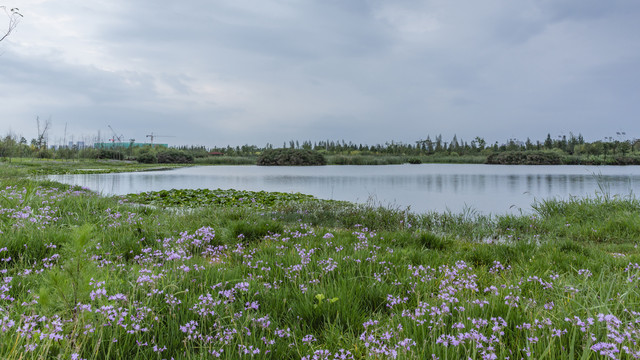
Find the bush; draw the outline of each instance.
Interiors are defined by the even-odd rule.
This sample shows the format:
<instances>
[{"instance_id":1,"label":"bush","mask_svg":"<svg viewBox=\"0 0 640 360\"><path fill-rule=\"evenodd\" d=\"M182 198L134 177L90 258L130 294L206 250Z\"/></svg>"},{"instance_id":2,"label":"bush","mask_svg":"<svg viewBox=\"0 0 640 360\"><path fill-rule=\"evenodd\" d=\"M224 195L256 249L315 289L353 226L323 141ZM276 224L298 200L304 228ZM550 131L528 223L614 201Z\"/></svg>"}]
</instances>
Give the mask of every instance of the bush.
<instances>
[{"instance_id":1,"label":"bush","mask_svg":"<svg viewBox=\"0 0 640 360\"><path fill-rule=\"evenodd\" d=\"M120 160L124 160L124 156L122 152L117 150L105 149L100 149L97 154L97 158L100 159Z\"/></svg>"},{"instance_id":2,"label":"bush","mask_svg":"<svg viewBox=\"0 0 640 360\"><path fill-rule=\"evenodd\" d=\"M37 152L37 157L43 159L49 159L53 158L53 156L52 152L46 149L42 149Z\"/></svg>"},{"instance_id":3,"label":"bush","mask_svg":"<svg viewBox=\"0 0 640 360\"><path fill-rule=\"evenodd\" d=\"M168 149L157 152L157 163L194 163L194 156L181 150L175 149Z\"/></svg>"},{"instance_id":4,"label":"bush","mask_svg":"<svg viewBox=\"0 0 640 360\"><path fill-rule=\"evenodd\" d=\"M156 155L150 152L146 152L139 155L136 160L140 163L150 164L159 162L158 161L158 159Z\"/></svg>"},{"instance_id":5,"label":"bush","mask_svg":"<svg viewBox=\"0 0 640 360\"><path fill-rule=\"evenodd\" d=\"M326 165L326 160L322 154L310 150L298 149L270 149L264 151L257 160L257 165L262 166L303 166Z\"/></svg>"},{"instance_id":6,"label":"bush","mask_svg":"<svg viewBox=\"0 0 640 360\"><path fill-rule=\"evenodd\" d=\"M640 163L640 159L636 157L626 156L615 156L611 162L611 165L639 165Z\"/></svg>"},{"instance_id":7,"label":"bush","mask_svg":"<svg viewBox=\"0 0 640 360\"><path fill-rule=\"evenodd\" d=\"M508 151L510 152L494 153L487 156L486 163L489 164L518 165L557 165L562 164L562 159L560 155L554 152L534 151Z\"/></svg>"}]
</instances>

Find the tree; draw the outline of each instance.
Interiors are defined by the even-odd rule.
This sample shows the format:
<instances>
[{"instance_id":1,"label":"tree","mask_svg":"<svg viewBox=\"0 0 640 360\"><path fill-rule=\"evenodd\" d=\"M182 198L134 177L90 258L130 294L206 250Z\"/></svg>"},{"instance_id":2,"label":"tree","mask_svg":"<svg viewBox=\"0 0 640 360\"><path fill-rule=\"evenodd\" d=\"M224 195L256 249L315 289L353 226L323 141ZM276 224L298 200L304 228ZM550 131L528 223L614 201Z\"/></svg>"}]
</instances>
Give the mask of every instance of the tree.
<instances>
[{"instance_id":1,"label":"tree","mask_svg":"<svg viewBox=\"0 0 640 360\"><path fill-rule=\"evenodd\" d=\"M449 151L456 151L456 153L459 149L459 143L457 139L457 135L455 133L453 137L453 138L449 146Z\"/></svg>"},{"instance_id":2,"label":"tree","mask_svg":"<svg viewBox=\"0 0 640 360\"><path fill-rule=\"evenodd\" d=\"M546 140L545 138L544 147L546 149L552 149L553 145L553 142L551 138L550 134L548 134Z\"/></svg>"},{"instance_id":3,"label":"tree","mask_svg":"<svg viewBox=\"0 0 640 360\"><path fill-rule=\"evenodd\" d=\"M622 141L624 142L620 142L618 146L618 150L622 153L623 156L627 154L626 153L631 151L632 148L630 143L627 141Z\"/></svg>"},{"instance_id":4,"label":"tree","mask_svg":"<svg viewBox=\"0 0 640 360\"><path fill-rule=\"evenodd\" d=\"M442 134L441 136L440 134L436 136L435 141L435 152L441 152L443 148L442 141ZM445 146L446 148L446 145Z\"/></svg>"},{"instance_id":5,"label":"tree","mask_svg":"<svg viewBox=\"0 0 640 360\"><path fill-rule=\"evenodd\" d=\"M429 135L428 135L425 141L426 147L426 151L427 149L428 154L432 154L434 151L433 141L431 140Z\"/></svg>"},{"instance_id":6,"label":"tree","mask_svg":"<svg viewBox=\"0 0 640 360\"><path fill-rule=\"evenodd\" d=\"M12 8L8 10L5 6L0 6L0 7L7 16L9 20L7 29L2 33L0 33L0 42L7 38L17 26L20 20L24 16L20 13L18 8Z\"/></svg>"},{"instance_id":7,"label":"tree","mask_svg":"<svg viewBox=\"0 0 640 360\"><path fill-rule=\"evenodd\" d=\"M45 121L42 127L41 126L39 117L36 118L38 132L38 136L35 142L35 146L39 149L45 149L47 148L48 136L48 131L50 127L51 123L51 119L50 118Z\"/></svg>"},{"instance_id":8,"label":"tree","mask_svg":"<svg viewBox=\"0 0 640 360\"><path fill-rule=\"evenodd\" d=\"M528 150L533 150L534 146L529 137L527 137L525 144L525 149Z\"/></svg>"}]
</instances>

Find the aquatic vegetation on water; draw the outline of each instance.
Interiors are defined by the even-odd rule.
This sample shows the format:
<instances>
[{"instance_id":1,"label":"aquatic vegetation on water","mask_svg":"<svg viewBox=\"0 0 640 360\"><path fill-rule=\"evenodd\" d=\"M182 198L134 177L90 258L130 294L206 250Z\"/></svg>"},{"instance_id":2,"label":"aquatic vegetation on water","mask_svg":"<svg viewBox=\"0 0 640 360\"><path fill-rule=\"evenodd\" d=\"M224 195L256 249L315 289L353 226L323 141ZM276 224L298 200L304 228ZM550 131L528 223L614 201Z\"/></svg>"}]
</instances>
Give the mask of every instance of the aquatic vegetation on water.
<instances>
[{"instance_id":1,"label":"aquatic vegetation on water","mask_svg":"<svg viewBox=\"0 0 640 360\"><path fill-rule=\"evenodd\" d=\"M219 189L214 190L204 189L174 189L168 190L145 192L127 195L123 198L132 202L155 205L165 207L177 207L186 206L191 207L214 206L238 206L267 207L280 203L309 201L315 199L313 196L297 193L266 192L264 191L255 192L230 189L225 190Z\"/></svg>"}]
</instances>

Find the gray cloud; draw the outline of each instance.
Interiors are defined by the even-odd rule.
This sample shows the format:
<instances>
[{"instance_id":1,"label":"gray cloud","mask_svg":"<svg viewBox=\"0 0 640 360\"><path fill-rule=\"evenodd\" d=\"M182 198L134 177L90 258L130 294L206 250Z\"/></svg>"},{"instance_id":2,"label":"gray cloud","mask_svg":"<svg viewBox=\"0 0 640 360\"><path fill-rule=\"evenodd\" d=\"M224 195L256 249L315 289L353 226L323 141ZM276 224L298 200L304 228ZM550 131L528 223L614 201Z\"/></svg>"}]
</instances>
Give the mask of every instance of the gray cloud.
<instances>
[{"instance_id":1,"label":"gray cloud","mask_svg":"<svg viewBox=\"0 0 640 360\"><path fill-rule=\"evenodd\" d=\"M483 2L402 0L391 2L377 0L292 2L283 0L255 1L197 1L169 3L161 7L151 1L97 1L89 5L78 0L61 3L31 0L22 5L25 17L18 31L2 45L0 91L4 94L2 126L32 138L36 115L52 116L58 138L67 122L80 134L107 133L109 124L127 137L142 138L151 131L175 135L169 143L213 145L281 143L290 139L307 140L342 139L374 144L392 140L410 142L438 133L470 139L477 135L501 141L511 137L542 139L548 133L582 132L587 138L596 139L623 130L637 138L640 128L633 119L639 114L637 65L640 55L639 5L632 1L562 0L534 0L517 2L493 0Z\"/></svg>"}]
</instances>

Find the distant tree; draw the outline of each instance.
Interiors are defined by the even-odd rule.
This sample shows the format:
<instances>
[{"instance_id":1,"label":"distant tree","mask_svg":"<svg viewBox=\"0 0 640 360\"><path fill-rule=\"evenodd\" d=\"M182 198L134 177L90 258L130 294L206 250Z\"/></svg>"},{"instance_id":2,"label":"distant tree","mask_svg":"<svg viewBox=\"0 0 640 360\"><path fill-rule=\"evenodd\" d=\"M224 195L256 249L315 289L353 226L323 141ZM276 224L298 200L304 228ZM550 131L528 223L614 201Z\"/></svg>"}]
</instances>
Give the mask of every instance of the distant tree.
<instances>
[{"instance_id":1,"label":"distant tree","mask_svg":"<svg viewBox=\"0 0 640 360\"><path fill-rule=\"evenodd\" d=\"M10 135L6 135L4 139L0 140L0 157L7 158L8 158L12 157L14 153L14 149L18 148L17 147L17 143L15 138L9 134Z\"/></svg>"},{"instance_id":2,"label":"distant tree","mask_svg":"<svg viewBox=\"0 0 640 360\"><path fill-rule=\"evenodd\" d=\"M457 135L455 133L452 140L450 143L449 147L449 151L458 151L459 149L459 143L457 139Z\"/></svg>"},{"instance_id":3,"label":"distant tree","mask_svg":"<svg viewBox=\"0 0 640 360\"><path fill-rule=\"evenodd\" d=\"M562 135L562 137L558 142L558 143L557 147L564 151L568 150L567 149L568 144L567 140L566 135Z\"/></svg>"},{"instance_id":4,"label":"distant tree","mask_svg":"<svg viewBox=\"0 0 640 360\"><path fill-rule=\"evenodd\" d=\"M550 133L549 135L548 133L547 137L544 142L544 148L547 149L552 149L553 145L553 141L552 141Z\"/></svg>"},{"instance_id":5,"label":"distant tree","mask_svg":"<svg viewBox=\"0 0 640 360\"><path fill-rule=\"evenodd\" d=\"M0 42L7 38L17 26L20 20L24 16L20 13L18 8L14 8L8 9L4 6L0 6L0 9L5 13L8 18L8 25L5 31L0 34Z\"/></svg>"},{"instance_id":6,"label":"distant tree","mask_svg":"<svg viewBox=\"0 0 640 360\"><path fill-rule=\"evenodd\" d=\"M575 148L578 144L579 145L578 139L571 131L569 134L569 138L567 144L567 146L565 150L566 151L570 154L572 154L575 152Z\"/></svg>"},{"instance_id":7,"label":"distant tree","mask_svg":"<svg viewBox=\"0 0 640 360\"><path fill-rule=\"evenodd\" d=\"M632 148L630 143L626 141L624 141L619 143L617 149L621 152L623 156L627 154L626 153L631 151Z\"/></svg>"},{"instance_id":8,"label":"distant tree","mask_svg":"<svg viewBox=\"0 0 640 360\"><path fill-rule=\"evenodd\" d=\"M511 138L513 139L509 139L506 145L505 151L506 150L511 151L515 151L519 149L519 146L517 142L517 139Z\"/></svg>"},{"instance_id":9,"label":"distant tree","mask_svg":"<svg viewBox=\"0 0 640 360\"><path fill-rule=\"evenodd\" d=\"M47 119L41 127L41 125L39 117L36 118L37 126L38 136L35 142L35 146L39 149L45 149L47 148L48 136L48 130L50 129L51 123L51 118Z\"/></svg>"},{"instance_id":10,"label":"distant tree","mask_svg":"<svg viewBox=\"0 0 640 360\"><path fill-rule=\"evenodd\" d=\"M442 140L442 134L441 136L440 134L436 136L435 141L435 152L438 152L442 151L443 147Z\"/></svg>"},{"instance_id":11,"label":"distant tree","mask_svg":"<svg viewBox=\"0 0 640 360\"><path fill-rule=\"evenodd\" d=\"M428 153L428 154L432 154L434 151L433 141L431 140L429 135L428 135L426 140L425 141L426 149Z\"/></svg>"},{"instance_id":12,"label":"distant tree","mask_svg":"<svg viewBox=\"0 0 640 360\"><path fill-rule=\"evenodd\" d=\"M526 151L527 150L532 150L534 149L534 145L531 141L529 137L527 137L525 144Z\"/></svg>"}]
</instances>

